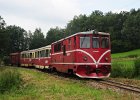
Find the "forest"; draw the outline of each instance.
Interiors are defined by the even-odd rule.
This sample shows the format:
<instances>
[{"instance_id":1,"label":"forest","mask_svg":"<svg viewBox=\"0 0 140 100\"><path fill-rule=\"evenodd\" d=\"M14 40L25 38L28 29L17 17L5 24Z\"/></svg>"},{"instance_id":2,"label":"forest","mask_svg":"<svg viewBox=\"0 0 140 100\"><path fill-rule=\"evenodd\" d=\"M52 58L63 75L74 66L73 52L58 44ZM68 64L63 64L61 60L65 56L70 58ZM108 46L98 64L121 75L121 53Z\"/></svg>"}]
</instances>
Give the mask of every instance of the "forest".
<instances>
[{"instance_id":1,"label":"forest","mask_svg":"<svg viewBox=\"0 0 140 100\"><path fill-rule=\"evenodd\" d=\"M116 53L121 52L132 50L140 48L140 9L136 10L134 9L129 10L131 11L122 11L119 13L115 13L111 12L103 13L102 11L96 10L94 11L89 15L82 14L77 16L74 16L73 19L68 22L65 28L61 28L57 25L56 28L51 28L45 33L42 32L41 28L36 28L34 32L28 31L27 31L23 28L19 26L13 25L7 25L8 21L7 23L1 15L0 16L0 58L4 58L2 57L7 56L11 53L14 52L19 52L25 50L33 49L48 45L60 39L76 33L79 32L93 30L95 29L102 32L106 32L110 33L111 37L111 49L112 53ZM43 35L46 34L46 36Z\"/></svg>"}]
</instances>

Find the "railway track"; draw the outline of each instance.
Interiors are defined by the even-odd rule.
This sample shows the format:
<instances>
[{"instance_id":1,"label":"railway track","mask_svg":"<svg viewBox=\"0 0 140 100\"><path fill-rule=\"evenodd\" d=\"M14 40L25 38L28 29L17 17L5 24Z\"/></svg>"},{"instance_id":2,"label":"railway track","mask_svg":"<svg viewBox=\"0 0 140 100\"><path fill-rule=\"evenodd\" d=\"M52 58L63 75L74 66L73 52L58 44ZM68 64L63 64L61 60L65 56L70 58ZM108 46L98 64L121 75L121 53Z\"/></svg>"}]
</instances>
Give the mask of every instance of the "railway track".
<instances>
[{"instance_id":1,"label":"railway track","mask_svg":"<svg viewBox=\"0 0 140 100\"><path fill-rule=\"evenodd\" d=\"M103 84L104 84L115 87L125 90L133 92L138 93L140 94L140 87L132 86L134 85L129 85L122 83L117 82L109 80L100 80L102 81L98 81Z\"/></svg>"}]
</instances>

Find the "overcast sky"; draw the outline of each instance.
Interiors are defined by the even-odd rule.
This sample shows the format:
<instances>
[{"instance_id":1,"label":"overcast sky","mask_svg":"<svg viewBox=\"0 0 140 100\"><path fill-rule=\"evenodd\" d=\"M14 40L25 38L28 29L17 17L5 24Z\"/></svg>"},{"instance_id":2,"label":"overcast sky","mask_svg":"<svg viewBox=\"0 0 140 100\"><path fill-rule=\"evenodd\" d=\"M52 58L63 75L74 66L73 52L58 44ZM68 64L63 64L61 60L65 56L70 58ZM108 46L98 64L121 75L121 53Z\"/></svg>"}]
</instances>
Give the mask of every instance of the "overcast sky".
<instances>
[{"instance_id":1,"label":"overcast sky","mask_svg":"<svg viewBox=\"0 0 140 100\"><path fill-rule=\"evenodd\" d=\"M35 29L40 27L45 35L49 29L57 26L63 28L64 28L69 21L72 20L75 15L84 14L88 15L92 13L92 11L97 10L99 10L105 13L111 11L113 12L128 11L133 8L137 9L140 8L140 0L0 0L0 16L3 17L7 24L8 25L14 25L19 26L25 29L26 31L30 30L33 32Z\"/></svg>"}]
</instances>

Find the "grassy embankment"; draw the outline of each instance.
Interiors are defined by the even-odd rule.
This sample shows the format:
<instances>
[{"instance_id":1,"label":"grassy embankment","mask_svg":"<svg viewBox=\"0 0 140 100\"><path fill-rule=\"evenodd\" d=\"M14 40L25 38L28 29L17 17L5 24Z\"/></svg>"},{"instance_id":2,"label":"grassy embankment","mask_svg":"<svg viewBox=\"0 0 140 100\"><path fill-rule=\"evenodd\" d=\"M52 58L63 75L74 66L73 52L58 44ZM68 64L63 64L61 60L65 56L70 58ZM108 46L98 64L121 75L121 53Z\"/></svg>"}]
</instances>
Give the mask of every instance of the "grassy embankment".
<instances>
[{"instance_id":1,"label":"grassy embankment","mask_svg":"<svg viewBox=\"0 0 140 100\"><path fill-rule=\"evenodd\" d=\"M18 78L16 77L9 79L4 73L9 74L3 71L3 74L4 76L0 75L0 79L1 77L5 77L5 80L17 80L17 79L21 81L8 81L11 83L17 83L11 86L14 88L11 88L1 93L0 94L0 100L115 100L117 99L130 100L135 98L135 96L131 94L123 94L118 92L114 92L110 90L96 89L95 88L88 85L87 84L85 81L81 80L74 80L69 78L59 77L59 76L47 73L39 72L41 71L36 70L21 68L13 68L9 67L1 68L0 66L0 71L1 69L5 69L13 74L10 75L13 76L18 76ZM20 74L15 74L15 72L18 73ZM7 86L6 84L2 86ZM2 88L1 86L0 89ZM1 85L1 81L0 83Z\"/></svg>"},{"instance_id":2,"label":"grassy embankment","mask_svg":"<svg viewBox=\"0 0 140 100\"><path fill-rule=\"evenodd\" d=\"M129 52L120 53L112 54L112 75L110 76L114 77L118 77L131 78L135 78L140 79L140 49L136 49L138 50L129 51Z\"/></svg>"}]
</instances>

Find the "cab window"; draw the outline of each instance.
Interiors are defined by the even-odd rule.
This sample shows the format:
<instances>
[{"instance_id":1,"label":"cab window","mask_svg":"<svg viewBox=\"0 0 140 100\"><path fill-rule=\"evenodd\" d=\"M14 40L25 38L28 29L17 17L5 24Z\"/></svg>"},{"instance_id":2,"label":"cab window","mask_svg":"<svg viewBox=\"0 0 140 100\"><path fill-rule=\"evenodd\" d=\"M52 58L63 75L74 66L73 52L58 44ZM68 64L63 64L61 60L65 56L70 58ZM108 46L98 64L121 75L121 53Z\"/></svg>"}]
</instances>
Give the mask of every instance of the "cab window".
<instances>
[{"instance_id":1,"label":"cab window","mask_svg":"<svg viewBox=\"0 0 140 100\"><path fill-rule=\"evenodd\" d=\"M99 37L93 37L92 42L93 48L99 48Z\"/></svg>"},{"instance_id":2,"label":"cab window","mask_svg":"<svg viewBox=\"0 0 140 100\"><path fill-rule=\"evenodd\" d=\"M107 37L102 37L101 40L101 47L104 48L109 48L109 38Z\"/></svg>"},{"instance_id":3,"label":"cab window","mask_svg":"<svg viewBox=\"0 0 140 100\"><path fill-rule=\"evenodd\" d=\"M90 48L90 37L86 37L88 36L84 37L80 37L80 48Z\"/></svg>"}]
</instances>

